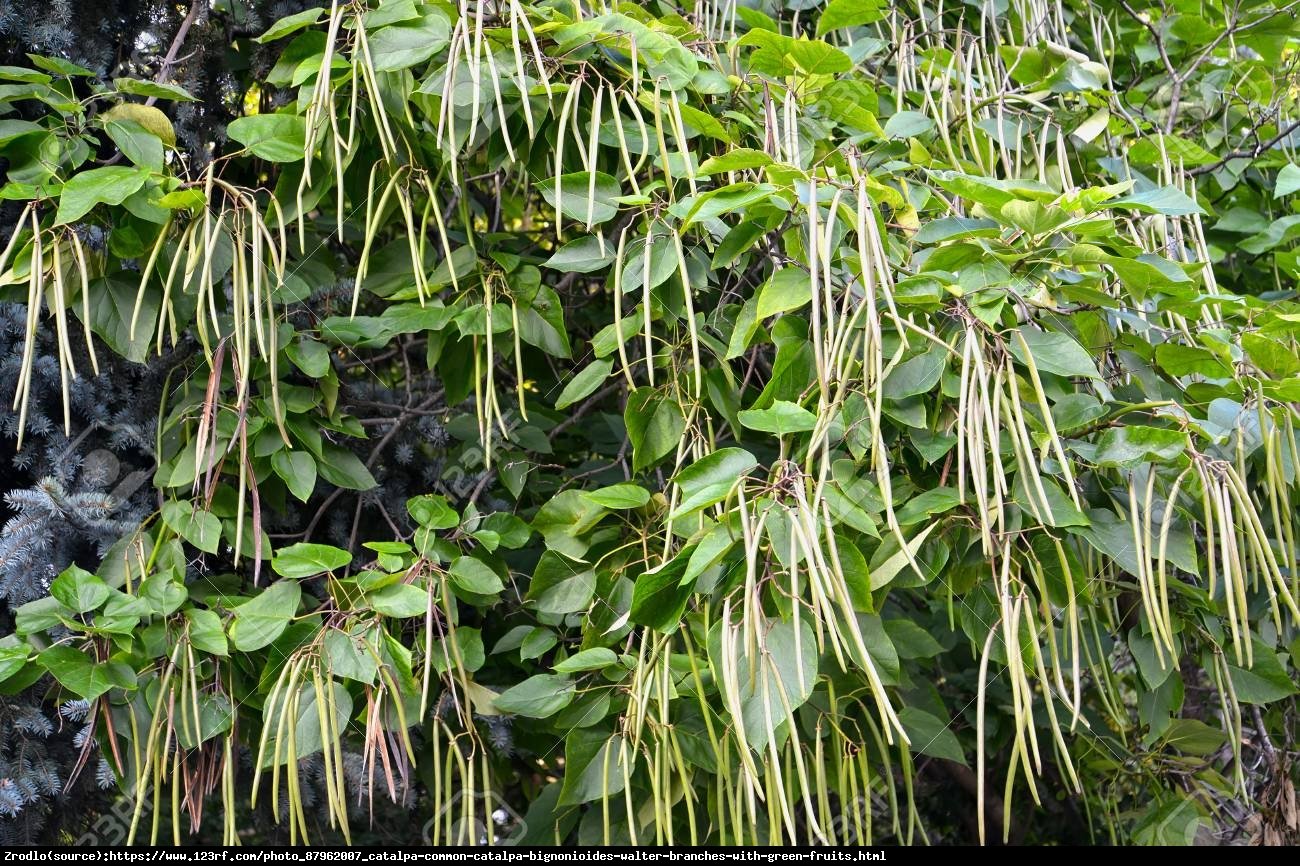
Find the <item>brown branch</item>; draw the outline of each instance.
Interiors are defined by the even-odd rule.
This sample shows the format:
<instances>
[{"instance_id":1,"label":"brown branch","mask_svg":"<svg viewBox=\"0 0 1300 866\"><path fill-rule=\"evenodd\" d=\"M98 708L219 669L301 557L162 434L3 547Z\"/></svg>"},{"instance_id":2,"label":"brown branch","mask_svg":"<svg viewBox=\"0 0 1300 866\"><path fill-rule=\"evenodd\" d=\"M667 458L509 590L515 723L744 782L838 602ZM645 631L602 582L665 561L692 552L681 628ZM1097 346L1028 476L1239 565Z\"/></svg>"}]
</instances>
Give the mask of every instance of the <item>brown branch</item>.
<instances>
[{"instance_id":1,"label":"brown branch","mask_svg":"<svg viewBox=\"0 0 1300 866\"><path fill-rule=\"evenodd\" d=\"M1152 37L1171 82L1168 112L1163 131L1168 134L1174 131L1184 86L1200 66L1224 40L1238 32L1238 22L1235 9L1230 20L1222 32L1192 60L1188 68L1181 72L1177 69L1167 51L1162 33L1146 18L1124 0L1120 0L1120 5L1129 16L1144 27ZM1274 17L1270 15L1261 20Z\"/></svg>"},{"instance_id":2,"label":"brown branch","mask_svg":"<svg viewBox=\"0 0 1300 866\"><path fill-rule=\"evenodd\" d=\"M548 438L552 439L562 431L574 425L603 399L620 390L624 386L621 380L605 387L591 396L576 410L550 430Z\"/></svg>"},{"instance_id":3,"label":"brown branch","mask_svg":"<svg viewBox=\"0 0 1300 866\"><path fill-rule=\"evenodd\" d=\"M1253 161L1259 157L1300 128L1300 120L1295 120L1266 142L1259 143L1253 148L1236 150L1225 155L1215 162L1189 170L1188 175L1197 176L1217 170L1228 162L1235 159L1246 158ZM1251 132L1257 131L1257 126Z\"/></svg>"},{"instance_id":4,"label":"brown branch","mask_svg":"<svg viewBox=\"0 0 1300 866\"><path fill-rule=\"evenodd\" d=\"M171 43L154 80L158 84L166 83L168 78L191 28L206 4L203 0L193 0L186 16L182 21ZM157 101L157 97L149 97L146 101L145 105L152 105Z\"/></svg>"},{"instance_id":5,"label":"brown branch","mask_svg":"<svg viewBox=\"0 0 1300 866\"><path fill-rule=\"evenodd\" d=\"M1260 744L1271 765L1276 768L1278 761L1278 757L1276 749L1269 736L1259 706L1252 706L1252 716L1256 732L1260 739Z\"/></svg>"},{"instance_id":6,"label":"brown branch","mask_svg":"<svg viewBox=\"0 0 1300 866\"><path fill-rule=\"evenodd\" d=\"M979 798L980 779L969 767L949 760L939 759L933 762L935 766L943 771L961 788L973 797ZM1006 833L1003 823L1004 807L1003 799L990 789L985 795L984 810L986 823L991 825L990 840L1002 841ZM984 785L990 787L986 779Z\"/></svg>"}]
</instances>

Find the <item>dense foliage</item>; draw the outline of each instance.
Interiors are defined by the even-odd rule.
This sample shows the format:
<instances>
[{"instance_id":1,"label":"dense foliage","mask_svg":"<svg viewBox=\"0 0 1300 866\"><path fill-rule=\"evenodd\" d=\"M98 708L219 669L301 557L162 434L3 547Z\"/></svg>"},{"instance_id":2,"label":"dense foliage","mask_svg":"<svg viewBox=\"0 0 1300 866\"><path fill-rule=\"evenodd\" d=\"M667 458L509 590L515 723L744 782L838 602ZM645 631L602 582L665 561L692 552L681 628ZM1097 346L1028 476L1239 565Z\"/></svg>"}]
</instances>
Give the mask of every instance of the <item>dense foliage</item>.
<instances>
[{"instance_id":1,"label":"dense foliage","mask_svg":"<svg viewBox=\"0 0 1300 866\"><path fill-rule=\"evenodd\" d=\"M0 546L0 831L8 839L606 843L1295 841L1300 385L1300 177L1295 4L1215 0L889 4L881 0L698 0L692 4L405 0L54 3L39 21L0 0L4 246L0 264L3 429L14 454ZM57 801L96 804L58 826L42 823Z\"/></svg>"}]
</instances>

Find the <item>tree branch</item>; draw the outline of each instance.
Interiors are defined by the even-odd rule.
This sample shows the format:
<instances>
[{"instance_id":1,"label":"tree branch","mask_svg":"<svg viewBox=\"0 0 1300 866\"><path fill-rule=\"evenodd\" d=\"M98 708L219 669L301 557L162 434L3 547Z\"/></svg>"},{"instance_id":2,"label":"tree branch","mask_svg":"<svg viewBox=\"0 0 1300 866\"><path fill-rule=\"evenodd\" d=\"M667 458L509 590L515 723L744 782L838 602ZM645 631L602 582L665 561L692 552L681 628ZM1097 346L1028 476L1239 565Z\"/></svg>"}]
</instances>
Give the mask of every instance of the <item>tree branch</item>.
<instances>
[{"instance_id":1,"label":"tree branch","mask_svg":"<svg viewBox=\"0 0 1300 866\"><path fill-rule=\"evenodd\" d=\"M1225 155L1215 162L1192 169L1187 173L1193 176L1199 176L1216 170L1232 160L1242 158L1254 160L1300 128L1300 120L1295 120L1280 131L1272 138L1265 142L1259 143L1253 148L1233 151Z\"/></svg>"},{"instance_id":2,"label":"tree branch","mask_svg":"<svg viewBox=\"0 0 1300 866\"><path fill-rule=\"evenodd\" d=\"M157 74L154 79L156 83L166 83L175 64L180 50L186 40L189 31L201 12L205 4L205 0L192 0L190 8L174 36ZM158 97L149 97L146 101L145 105L153 105Z\"/></svg>"}]
</instances>

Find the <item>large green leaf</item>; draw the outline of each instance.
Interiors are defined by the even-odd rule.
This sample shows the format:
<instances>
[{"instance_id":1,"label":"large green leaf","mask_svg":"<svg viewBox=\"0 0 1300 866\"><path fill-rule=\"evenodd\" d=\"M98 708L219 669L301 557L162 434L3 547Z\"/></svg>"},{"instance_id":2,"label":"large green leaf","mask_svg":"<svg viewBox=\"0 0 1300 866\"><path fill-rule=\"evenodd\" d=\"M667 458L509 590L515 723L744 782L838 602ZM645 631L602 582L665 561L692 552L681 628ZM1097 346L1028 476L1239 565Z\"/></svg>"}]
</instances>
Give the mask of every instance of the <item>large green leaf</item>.
<instances>
[{"instance_id":1,"label":"large green leaf","mask_svg":"<svg viewBox=\"0 0 1300 866\"><path fill-rule=\"evenodd\" d=\"M235 608L233 621L228 632L233 648L245 652L261 649L274 641L282 634L297 611L302 598L302 589L296 581L284 580L273 584L259 594Z\"/></svg>"},{"instance_id":2,"label":"large green leaf","mask_svg":"<svg viewBox=\"0 0 1300 866\"><path fill-rule=\"evenodd\" d=\"M461 556L456 559L449 572L449 576L454 586L474 595L494 595L504 590L504 585L498 575L487 565L473 557Z\"/></svg>"},{"instance_id":3,"label":"large green leaf","mask_svg":"<svg viewBox=\"0 0 1300 866\"><path fill-rule=\"evenodd\" d=\"M784 268L775 272L762 287L757 296L757 308L756 319L762 320L776 314L796 310L808 304L812 297L812 285L808 274L797 268Z\"/></svg>"},{"instance_id":4,"label":"large green leaf","mask_svg":"<svg viewBox=\"0 0 1300 866\"><path fill-rule=\"evenodd\" d=\"M584 224L589 220L594 224L600 224L613 218L619 212L616 200L622 193L619 183L613 176L598 171L594 177L588 172L577 172L546 180L538 185L546 202L554 208L558 208L563 215Z\"/></svg>"},{"instance_id":5,"label":"large green leaf","mask_svg":"<svg viewBox=\"0 0 1300 866\"><path fill-rule=\"evenodd\" d=\"M296 579L308 577L345 568L352 560L351 554L344 550L328 545L300 542L278 550L272 560L272 566L275 572L283 577Z\"/></svg>"},{"instance_id":6,"label":"large green leaf","mask_svg":"<svg viewBox=\"0 0 1300 866\"><path fill-rule=\"evenodd\" d=\"M445 47L450 37L451 27L449 19L440 9L432 8L415 21L405 21L381 27L368 36L369 52L375 70L389 72L408 68L424 62Z\"/></svg>"},{"instance_id":7,"label":"large green leaf","mask_svg":"<svg viewBox=\"0 0 1300 866\"><path fill-rule=\"evenodd\" d=\"M743 449L732 447L712 452L684 469L674 478L681 491L681 500L673 514L674 519L694 512L720 502L732 491L745 475L757 465L757 460L753 455Z\"/></svg>"},{"instance_id":8,"label":"large green leaf","mask_svg":"<svg viewBox=\"0 0 1300 866\"><path fill-rule=\"evenodd\" d=\"M290 492L302 502L306 502L314 490L317 478L317 462L309 453L302 451L278 450L272 457L272 466L275 472L285 483Z\"/></svg>"},{"instance_id":9,"label":"large green leaf","mask_svg":"<svg viewBox=\"0 0 1300 866\"><path fill-rule=\"evenodd\" d=\"M117 166L108 166L77 173L65 183L61 192L56 217L56 224L66 224L78 221L99 204L118 205L142 187L150 175L149 168Z\"/></svg>"},{"instance_id":10,"label":"large green leaf","mask_svg":"<svg viewBox=\"0 0 1300 866\"><path fill-rule=\"evenodd\" d=\"M50 585L50 594L68 609L76 613L85 613L96 609L108 599L110 592L108 585L100 578L80 568L74 564L65 569Z\"/></svg>"},{"instance_id":11,"label":"large green leaf","mask_svg":"<svg viewBox=\"0 0 1300 866\"><path fill-rule=\"evenodd\" d=\"M568 557L556 551L544 551L534 569L525 598L542 614L554 616L576 613L587 609L592 601L596 586L596 574L590 564Z\"/></svg>"},{"instance_id":12,"label":"large green leaf","mask_svg":"<svg viewBox=\"0 0 1300 866\"><path fill-rule=\"evenodd\" d=\"M608 242L594 236L587 236L568 243L557 251L543 264L547 267L564 272L589 273L603 269L613 263L615 256L615 248Z\"/></svg>"},{"instance_id":13,"label":"large green leaf","mask_svg":"<svg viewBox=\"0 0 1300 866\"><path fill-rule=\"evenodd\" d=\"M1275 184L1273 197L1277 198L1294 193L1300 189L1300 167L1294 163L1288 163L1279 171Z\"/></svg>"},{"instance_id":14,"label":"large green leaf","mask_svg":"<svg viewBox=\"0 0 1300 866\"><path fill-rule=\"evenodd\" d=\"M136 121L127 117L105 118L105 130L125 157L136 166L155 172L162 172L164 165L163 140L156 134L146 129ZM174 132L172 138L174 144Z\"/></svg>"},{"instance_id":15,"label":"large green leaf","mask_svg":"<svg viewBox=\"0 0 1300 866\"><path fill-rule=\"evenodd\" d=\"M561 806L574 806L616 795L623 791L627 783L628 770L622 758L625 748L622 738L618 735L608 736L601 731L580 729L569 734L565 741L565 769L563 787L559 802Z\"/></svg>"},{"instance_id":16,"label":"large green leaf","mask_svg":"<svg viewBox=\"0 0 1300 866\"><path fill-rule=\"evenodd\" d=\"M1166 462L1173 460L1184 452L1187 442L1187 434L1180 430L1139 425L1131 425L1108 429L1099 437L1093 460L1098 466L1108 466L1132 469L1153 461Z\"/></svg>"},{"instance_id":17,"label":"large green leaf","mask_svg":"<svg viewBox=\"0 0 1300 866\"><path fill-rule=\"evenodd\" d=\"M264 43L279 39L312 25L319 21L325 10L319 6L287 15L277 20L253 41Z\"/></svg>"},{"instance_id":18,"label":"large green leaf","mask_svg":"<svg viewBox=\"0 0 1300 866\"><path fill-rule=\"evenodd\" d=\"M608 377L614 364L611 359L597 359L575 375L565 386L554 404L557 410L563 409L591 395Z\"/></svg>"},{"instance_id":19,"label":"large green leaf","mask_svg":"<svg viewBox=\"0 0 1300 866\"><path fill-rule=\"evenodd\" d=\"M1084 527L1070 527L1070 531L1087 539L1095 549L1109 557L1130 574L1139 574L1139 560L1136 552L1133 528L1127 519L1122 519L1106 509L1093 508L1087 511L1089 525ZM1200 574L1193 537L1185 525L1179 526L1177 522L1170 530L1166 546L1166 557L1175 567L1191 574ZM1158 546L1161 527L1153 520L1152 533L1155 537L1147 539L1146 545L1150 550Z\"/></svg>"},{"instance_id":20,"label":"large green leaf","mask_svg":"<svg viewBox=\"0 0 1300 866\"><path fill-rule=\"evenodd\" d=\"M349 449L326 442L317 456L317 469L321 477L328 482L337 486L355 490L366 490L375 487L377 483L366 464Z\"/></svg>"},{"instance_id":21,"label":"large green leaf","mask_svg":"<svg viewBox=\"0 0 1300 866\"><path fill-rule=\"evenodd\" d=\"M676 38L662 27L654 27L637 17L619 13L611 13L586 18L560 28L556 31L556 41L567 51L583 45L601 44L627 58L634 49L638 56L639 66L652 80L671 90L679 90L693 81L698 65L694 55Z\"/></svg>"},{"instance_id":22,"label":"large green leaf","mask_svg":"<svg viewBox=\"0 0 1300 866\"><path fill-rule=\"evenodd\" d=\"M129 665L118 661L102 663L86 652L67 645L56 645L41 652L37 657L39 662L62 686L85 700L93 700L114 688L131 690L136 687L136 674Z\"/></svg>"},{"instance_id":23,"label":"large green leaf","mask_svg":"<svg viewBox=\"0 0 1300 866\"><path fill-rule=\"evenodd\" d=\"M650 499L650 492L639 485L628 483L621 483L593 491L588 491L584 494L588 499L603 507L613 509L624 509L637 508L645 505Z\"/></svg>"},{"instance_id":24,"label":"large green leaf","mask_svg":"<svg viewBox=\"0 0 1300 866\"><path fill-rule=\"evenodd\" d=\"M500 712L535 719L545 719L555 714L572 702L575 694L575 685L569 677L548 674L536 674L498 695L493 701L495 709Z\"/></svg>"},{"instance_id":25,"label":"large green leaf","mask_svg":"<svg viewBox=\"0 0 1300 866\"><path fill-rule=\"evenodd\" d=\"M642 387L632 392L628 397L624 417L628 435L632 443L634 469L639 471L657 463L676 447L685 428L685 419L679 404L659 391L648 387Z\"/></svg>"},{"instance_id":26,"label":"large green leaf","mask_svg":"<svg viewBox=\"0 0 1300 866\"><path fill-rule=\"evenodd\" d=\"M818 19L817 32L819 36L837 29L856 27L881 20L886 15L883 0L830 0L822 11Z\"/></svg>"},{"instance_id":27,"label":"large green leaf","mask_svg":"<svg viewBox=\"0 0 1300 866\"><path fill-rule=\"evenodd\" d=\"M131 325L135 314L139 286L126 281L118 275L92 280L90 295L90 328L116 353L134 362L144 362L151 351L161 297L157 291L147 289L140 299L140 311L133 334ZM84 316L83 308L79 305L73 308L77 315Z\"/></svg>"},{"instance_id":28,"label":"large green leaf","mask_svg":"<svg viewBox=\"0 0 1300 866\"><path fill-rule=\"evenodd\" d=\"M193 503L186 501L171 501L164 504L161 510L164 522L188 542L200 550L209 553L215 553L219 550L222 528L220 519L209 511L194 507Z\"/></svg>"},{"instance_id":29,"label":"large green leaf","mask_svg":"<svg viewBox=\"0 0 1300 866\"><path fill-rule=\"evenodd\" d=\"M753 29L740 40L741 45L756 46L749 59L751 70L777 78L783 78L789 75L825 75L846 72L852 68L852 59L838 48L820 40L797 39L764 29Z\"/></svg>"},{"instance_id":30,"label":"large green leaf","mask_svg":"<svg viewBox=\"0 0 1300 866\"><path fill-rule=\"evenodd\" d=\"M292 114L277 113L244 116L232 121L227 128L227 133L231 139L245 146L252 154L271 162L294 162L303 159L306 140L306 125L302 117Z\"/></svg>"},{"instance_id":31,"label":"large green leaf","mask_svg":"<svg viewBox=\"0 0 1300 866\"><path fill-rule=\"evenodd\" d=\"M324 649L323 653L332 674L359 682L370 684L374 682L378 672L377 655L367 643L366 637L332 629L326 632L323 641Z\"/></svg>"},{"instance_id":32,"label":"large green leaf","mask_svg":"<svg viewBox=\"0 0 1300 866\"><path fill-rule=\"evenodd\" d=\"M790 401L776 400L768 408L743 410L737 414L741 424L747 428L782 436L813 430L817 422L816 415Z\"/></svg>"},{"instance_id":33,"label":"large green leaf","mask_svg":"<svg viewBox=\"0 0 1300 866\"><path fill-rule=\"evenodd\" d=\"M185 615L189 624L188 637L192 646L200 651L223 657L229 655L229 647L224 628L220 618L215 612L200 608L192 607L185 610Z\"/></svg>"},{"instance_id":34,"label":"large green leaf","mask_svg":"<svg viewBox=\"0 0 1300 866\"><path fill-rule=\"evenodd\" d=\"M1045 331L1021 327L1017 332L1018 338L1008 339L1007 348L1018 360L1025 364L1031 363L1040 371L1068 377L1100 378L1095 361L1074 338L1067 334L1053 331Z\"/></svg>"},{"instance_id":35,"label":"large green leaf","mask_svg":"<svg viewBox=\"0 0 1300 866\"><path fill-rule=\"evenodd\" d=\"M776 187L770 184L755 184L748 181L734 184L703 192L682 200L670 208L670 212L682 220L678 231L685 231L693 222L704 222L715 219L721 215L744 210L748 205L767 200L776 192Z\"/></svg>"},{"instance_id":36,"label":"large green leaf","mask_svg":"<svg viewBox=\"0 0 1300 866\"><path fill-rule=\"evenodd\" d=\"M429 594L425 589L411 584L398 582L387 585L367 595L367 601L370 607L377 612L392 617L403 618L427 615L429 608Z\"/></svg>"},{"instance_id":37,"label":"large green leaf","mask_svg":"<svg viewBox=\"0 0 1300 866\"><path fill-rule=\"evenodd\" d=\"M901 363L890 372L883 385L883 395L890 399L901 399L929 392L938 382L945 368L948 351L938 347L932 347L925 351Z\"/></svg>"},{"instance_id":38,"label":"large green leaf","mask_svg":"<svg viewBox=\"0 0 1300 866\"><path fill-rule=\"evenodd\" d=\"M678 552L672 559L645 572L638 577L634 587L630 612L630 621L670 634L679 627L688 601L693 591L692 584L683 580L695 546L691 545Z\"/></svg>"},{"instance_id":39,"label":"large green leaf","mask_svg":"<svg viewBox=\"0 0 1300 866\"><path fill-rule=\"evenodd\" d=\"M901 709L898 714L910 741L910 748L919 753L956 762L962 764L966 763L965 755L956 736L952 730L950 724L919 708L909 706Z\"/></svg>"},{"instance_id":40,"label":"large green leaf","mask_svg":"<svg viewBox=\"0 0 1300 866\"><path fill-rule=\"evenodd\" d=\"M1259 638L1251 637L1253 662L1249 667L1238 666L1230 661L1227 665L1236 699L1244 703L1261 705L1271 703L1295 695L1299 690L1294 679L1286 670L1276 652Z\"/></svg>"},{"instance_id":41,"label":"large green leaf","mask_svg":"<svg viewBox=\"0 0 1300 866\"><path fill-rule=\"evenodd\" d=\"M1142 212L1161 214L1168 216L1182 216L1194 214L1205 214L1204 210L1181 190L1171 186L1166 186L1118 199L1112 203L1114 207L1135 209Z\"/></svg>"},{"instance_id":42,"label":"large green leaf","mask_svg":"<svg viewBox=\"0 0 1300 866\"><path fill-rule=\"evenodd\" d=\"M617 656L611 649L601 647L583 650L577 653L554 666L554 670L558 673L575 673L602 669L617 662Z\"/></svg>"}]
</instances>

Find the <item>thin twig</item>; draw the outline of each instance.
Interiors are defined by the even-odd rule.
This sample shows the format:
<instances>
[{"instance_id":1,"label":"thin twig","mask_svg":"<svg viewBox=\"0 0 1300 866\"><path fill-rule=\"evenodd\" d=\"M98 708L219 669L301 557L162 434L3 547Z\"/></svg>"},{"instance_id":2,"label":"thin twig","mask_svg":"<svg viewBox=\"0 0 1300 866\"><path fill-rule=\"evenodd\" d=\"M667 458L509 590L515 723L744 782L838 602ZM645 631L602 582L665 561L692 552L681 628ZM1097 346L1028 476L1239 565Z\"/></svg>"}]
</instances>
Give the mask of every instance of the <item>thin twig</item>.
<instances>
[{"instance_id":1,"label":"thin twig","mask_svg":"<svg viewBox=\"0 0 1300 866\"><path fill-rule=\"evenodd\" d=\"M1262 714L1258 705L1252 705L1251 708L1253 720L1257 735L1259 736L1263 751L1269 760L1271 766L1277 766L1277 753L1275 747L1270 738L1263 720Z\"/></svg>"},{"instance_id":2,"label":"thin twig","mask_svg":"<svg viewBox=\"0 0 1300 866\"><path fill-rule=\"evenodd\" d=\"M1225 155L1215 162L1189 170L1188 175L1197 176L1217 170L1228 162L1235 159L1246 158L1253 161L1259 157L1300 128L1300 120L1295 120L1266 142L1258 144L1254 148L1233 151ZM1255 127L1252 132L1256 131L1259 127Z\"/></svg>"}]
</instances>

